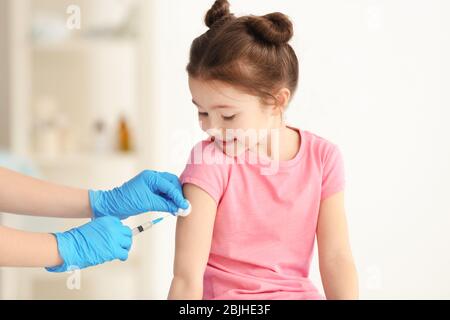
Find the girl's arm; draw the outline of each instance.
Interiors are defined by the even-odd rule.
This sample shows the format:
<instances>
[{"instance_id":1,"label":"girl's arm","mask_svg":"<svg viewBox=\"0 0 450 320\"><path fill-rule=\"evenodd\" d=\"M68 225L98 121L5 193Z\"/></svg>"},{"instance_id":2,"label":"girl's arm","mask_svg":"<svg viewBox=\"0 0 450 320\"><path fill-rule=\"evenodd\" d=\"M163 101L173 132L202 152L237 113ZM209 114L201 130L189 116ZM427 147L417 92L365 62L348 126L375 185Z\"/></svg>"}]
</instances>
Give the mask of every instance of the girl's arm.
<instances>
[{"instance_id":1,"label":"girl's arm","mask_svg":"<svg viewBox=\"0 0 450 320\"><path fill-rule=\"evenodd\" d=\"M65 187L46 182L26 176L20 174L0 167L0 211L19 214L24 214L36 216L58 217L69 218L90 218L92 214L87 190Z\"/></svg>"},{"instance_id":2,"label":"girl's arm","mask_svg":"<svg viewBox=\"0 0 450 320\"><path fill-rule=\"evenodd\" d=\"M56 238L51 234L27 232L11 229L6 227L0 226L0 266L9 267L51 267L63 264L63 262L59 255Z\"/></svg>"},{"instance_id":3,"label":"girl's arm","mask_svg":"<svg viewBox=\"0 0 450 320\"><path fill-rule=\"evenodd\" d=\"M319 264L324 291L327 299L358 299L358 278L351 251L348 234L344 202L344 193L340 192L322 201L320 207L317 230L317 236L319 259Z\"/></svg>"},{"instance_id":4,"label":"girl's arm","mask_svg":"<svg viewBox=\"0 0 450 320\"><path fill-rule=\"evenodd\" d=\"M174 274L168 298L180 300L189 300L202 299L203 295L203 277L209 255L217 205L213 198L203 190L196 186L191 184L184 184L183 189L184 194L192 206L192 211L190 215L186 217L178 217L176 233L176 247L174 269Z\"/></svg>"}]
</instances>

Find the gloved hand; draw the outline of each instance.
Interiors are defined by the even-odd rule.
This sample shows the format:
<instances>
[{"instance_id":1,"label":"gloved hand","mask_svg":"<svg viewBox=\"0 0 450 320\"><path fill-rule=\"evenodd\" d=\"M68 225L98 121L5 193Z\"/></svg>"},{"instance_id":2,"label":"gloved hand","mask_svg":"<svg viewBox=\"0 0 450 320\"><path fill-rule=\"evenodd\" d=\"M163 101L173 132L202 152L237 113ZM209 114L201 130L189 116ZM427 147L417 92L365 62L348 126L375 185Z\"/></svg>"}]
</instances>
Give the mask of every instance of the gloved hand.
<instances>
[{"instance_id":1,"label":"gloved hand","mask_svg":"<svg viewBox=\"0 0 450 320\"><path fill-rule=\"evenodd\" d=\"M94 218L105 216L115 216L122 220L131 216L151 211L166 212L174 214L180 209L188 209L188 204L183 196L181 186L177 176L172 174L146 170L121 186L108 191L97 191L89 190L89 196Z\"/></svg>"},{"instance_id":2,"label":"gloved hand","mask_svg":"<svg viewBox=\"0 0 450 320\"><path fill-rule=\"evenodd\" d=\"M74 268L81 269L117 259L124 261L128 259L128 253L132 244L132 232L130 228L123 225L121 221L114 217L103 217L92 221L82 226L70 230L63 233L58 233L54 234L57 240L59 254L63 261L62 265L45 269L51 272L64 272Z\"/></svg>"}]
</instances>

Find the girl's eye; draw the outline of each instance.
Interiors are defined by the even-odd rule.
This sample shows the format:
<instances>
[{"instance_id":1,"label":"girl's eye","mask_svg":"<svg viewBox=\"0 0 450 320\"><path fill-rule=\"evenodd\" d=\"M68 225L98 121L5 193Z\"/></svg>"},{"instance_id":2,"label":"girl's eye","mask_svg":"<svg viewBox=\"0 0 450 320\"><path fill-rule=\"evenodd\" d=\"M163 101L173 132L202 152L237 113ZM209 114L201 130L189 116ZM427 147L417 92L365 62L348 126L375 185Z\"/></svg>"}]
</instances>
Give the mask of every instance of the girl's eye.
<instances>
[{"instance_id":1,"label":"girl's eye","mask_svg":"<svg viewBox=\"0 0 450 320\"><path fill-rule=\"evenodd\" d=\"M231 115L233 116L222 116L223 120L228 121L230 121L234 119L236 115Z\"/></svg>"},{"instance_id":2,"label":"girl's eye","mask_svg":"<svg viewBox=\"0 0 450 320\"><path fill-rule=\"evenodd\" d=\"M202 117L207 116L208 116L208 113L202 112L198 112L198 115Z\"/></svg>"}]
</instances>

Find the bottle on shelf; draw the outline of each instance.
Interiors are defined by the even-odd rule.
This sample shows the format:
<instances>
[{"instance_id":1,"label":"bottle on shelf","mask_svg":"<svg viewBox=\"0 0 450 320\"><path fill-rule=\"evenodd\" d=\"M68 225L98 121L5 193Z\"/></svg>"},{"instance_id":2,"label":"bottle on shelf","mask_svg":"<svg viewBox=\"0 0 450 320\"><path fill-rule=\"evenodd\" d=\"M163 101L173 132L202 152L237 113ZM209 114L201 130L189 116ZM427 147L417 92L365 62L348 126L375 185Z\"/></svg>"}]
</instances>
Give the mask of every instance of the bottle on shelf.
<instances>
[{"instance_id":1,"label":"bottle on shelf","mask_svg":"<svg viewBox=\"0 0 450 320\"><path fill-rule=\"evenodd\" d=\"M106 122L100 118L98 118L94 123L93 127L94 129L94 149L95 153L100 154L106 154L110 152L110 138L108 134L108 128Z\"/></svg>"},{"instance_id":2,"label":"bottle on shelf","mask_svg":"<svg viewBox=\"0 0 450 320\"><path fill-rule=\"evenodd\" d=\"M132 151L132 148L130 131L127 119L123 115L119 118L118 139L118 148L120 152L128 152Z\"/></svg>"}]
</instances>

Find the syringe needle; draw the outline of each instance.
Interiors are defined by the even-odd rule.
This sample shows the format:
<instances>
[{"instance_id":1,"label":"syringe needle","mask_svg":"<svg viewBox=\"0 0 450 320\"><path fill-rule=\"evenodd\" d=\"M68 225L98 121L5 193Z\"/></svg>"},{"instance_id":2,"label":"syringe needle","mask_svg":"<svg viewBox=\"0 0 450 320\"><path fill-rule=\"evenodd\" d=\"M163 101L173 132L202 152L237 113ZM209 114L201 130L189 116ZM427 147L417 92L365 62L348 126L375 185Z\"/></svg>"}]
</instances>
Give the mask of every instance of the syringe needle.
<instances>
[{"instance_id":1,"label":"syringe needle","mask_svg":"<svg viewBox=\"0 0 450 320\"><path fill-rule=\"evenodd\" d=\"M154 225L160 222L165 218L162 217L143 224L134 228L132 231L133 236L137 235L137 234L141 233L150 228Z\"/></svg>"},{"instance_id":2,"label":"syringe needle","mask_svg":"<svg viewBox=\"0 0 450 320\"><path fill-rule=\"evenodd\" d=\"M163 217L158 218L134 228L132 231L133 236L137 235L137 234L141 233L150 228L154 225L162 221L165 217L170 216L172 215L168 213L165 213ZM188 216L190 213L192 208L190 203L188 201L188 208L184 210L183 209L179 209L175 216L179 216L184 217Z\"/></svg>"}]
</instances>

